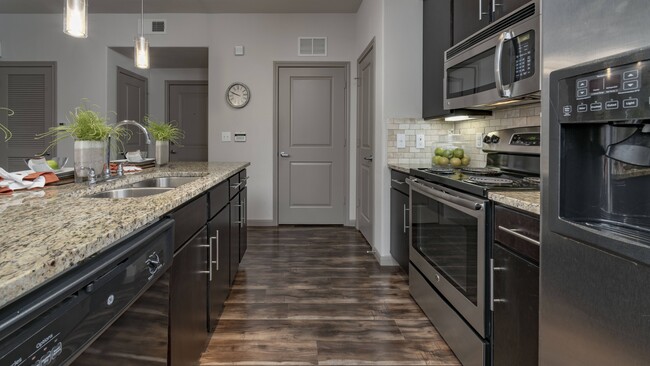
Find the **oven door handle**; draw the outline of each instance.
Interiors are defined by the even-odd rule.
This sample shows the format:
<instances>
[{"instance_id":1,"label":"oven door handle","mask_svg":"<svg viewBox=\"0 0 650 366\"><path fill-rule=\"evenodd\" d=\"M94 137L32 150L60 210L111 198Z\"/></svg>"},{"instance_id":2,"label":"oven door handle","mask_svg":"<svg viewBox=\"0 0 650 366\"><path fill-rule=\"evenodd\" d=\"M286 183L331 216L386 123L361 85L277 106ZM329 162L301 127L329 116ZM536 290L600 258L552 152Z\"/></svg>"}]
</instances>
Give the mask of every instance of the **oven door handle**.
<instances>
[{"instance_id":1,"label":"oven door handle","mask_svg":"<svg viewBox=\"0 0 650 366\"><path fill-rule=\"evenodd\" d=\"M458 197L436 189L419 182L417 179L407 178L406 181L409 186L414 187L431 196L439 199L454 203L462 207L472 210L481 211L484 207L484 202L477 202Z\"/></svg>"}]
</instances>

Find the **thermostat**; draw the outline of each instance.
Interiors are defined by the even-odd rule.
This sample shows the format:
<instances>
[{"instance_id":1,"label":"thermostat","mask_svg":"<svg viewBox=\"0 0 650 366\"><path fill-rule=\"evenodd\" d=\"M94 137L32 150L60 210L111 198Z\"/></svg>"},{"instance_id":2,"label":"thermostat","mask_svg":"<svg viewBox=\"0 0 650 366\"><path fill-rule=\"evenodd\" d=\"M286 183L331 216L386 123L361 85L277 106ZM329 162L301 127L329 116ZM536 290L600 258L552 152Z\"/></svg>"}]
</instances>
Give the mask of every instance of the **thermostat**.
<instances>
[{"instance_id":1,"label":"thermostat","mask_svg":"<svg viewBox=\"0 0 650 366\"><path fill-rule=\"evenodd\" d=\"M246 142L246 133L234 133L234 142Z\"/></svg>"}]
</instances>

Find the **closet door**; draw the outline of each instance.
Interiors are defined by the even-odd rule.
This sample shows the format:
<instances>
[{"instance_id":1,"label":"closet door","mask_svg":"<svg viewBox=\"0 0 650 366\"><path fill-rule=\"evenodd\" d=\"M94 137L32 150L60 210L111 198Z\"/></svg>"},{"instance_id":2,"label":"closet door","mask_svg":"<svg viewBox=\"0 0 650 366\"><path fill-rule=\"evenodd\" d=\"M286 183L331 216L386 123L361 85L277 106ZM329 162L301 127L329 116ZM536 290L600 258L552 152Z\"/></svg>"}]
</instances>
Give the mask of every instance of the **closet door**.
<instances>
[{"instance_id":1,"label":"closet door","mask_svg":"<svg viewBox=\"0 0 650 366\"><path fill-rule=\"evenodd\" d=\"M13 136L9 141L5 141L4 134L0 134L0 167L10 171L23 170L27 169L23 158L30 158L43 152L53 139L34 139L35 135L45 132L52 126L56 126L55 101L55 64L46 62L0 62L0 107L8 107L14 111L14 115L9 118L5 111L0 111L0 122L11 130ZM47 156L52 157L56 155L56 147L48 151Z\"/></svg>"}]
</instances>

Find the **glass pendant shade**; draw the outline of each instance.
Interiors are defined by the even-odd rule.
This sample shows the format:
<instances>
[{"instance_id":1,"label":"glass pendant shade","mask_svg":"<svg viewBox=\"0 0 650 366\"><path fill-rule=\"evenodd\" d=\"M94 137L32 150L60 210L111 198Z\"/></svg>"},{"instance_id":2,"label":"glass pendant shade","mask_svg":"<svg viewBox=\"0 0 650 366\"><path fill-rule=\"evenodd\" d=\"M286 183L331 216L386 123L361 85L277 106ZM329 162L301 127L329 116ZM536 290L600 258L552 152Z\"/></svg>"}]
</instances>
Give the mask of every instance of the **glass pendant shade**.
<instances>
[{"instance_id":1,"label":"glass pendant shade","mask_svg":"<svg viewBox=\"0 0 650 366\"><path fill-rule=\"evenodd\" d=\"M149 69L149 42L142 36L135 38L135 55L134 53L135 65L136 67L142 69Z\"/></svg>"},{"instance_id":2,"label":"glass pendant shade","mask_svg":"<svg viewBox=\"0 0 650 366\"><path fill-rule=\"evenodd\" d=\"M87 38L88 34L88 26L87 22L88 18L88 13L87 0L65 0L64 15L64 33L77 38Z\"/></svg>"}]
</instances>

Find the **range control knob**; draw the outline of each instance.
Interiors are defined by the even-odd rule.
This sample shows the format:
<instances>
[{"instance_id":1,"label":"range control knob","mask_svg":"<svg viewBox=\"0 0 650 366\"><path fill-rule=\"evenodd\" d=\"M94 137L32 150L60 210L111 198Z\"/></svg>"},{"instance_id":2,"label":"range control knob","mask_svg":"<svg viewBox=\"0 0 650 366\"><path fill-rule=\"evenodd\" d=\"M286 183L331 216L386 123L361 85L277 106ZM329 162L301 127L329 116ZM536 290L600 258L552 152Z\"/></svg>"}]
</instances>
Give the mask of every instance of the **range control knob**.
<instances>
[{"instance_id":1,"label":"range control knob","mask_svg":"<svg viewBox=\"0 0 650 366\"><path fill-rule=\"evenodd\" d=\"M486 143L490 143L491 141L491 140L490 136L486 135L483 139L483 142Z\"/></svg>"},{"instance_id":2,"label":"range control knob","mask_svg":"<svg viewBox=\"0 0 650 366\"><path fill-rule=\"evenodd\" d=\"M491 143L498 143L500 139L498 136L494 135L491 138Z\"/></svg>"}]
</instances>

